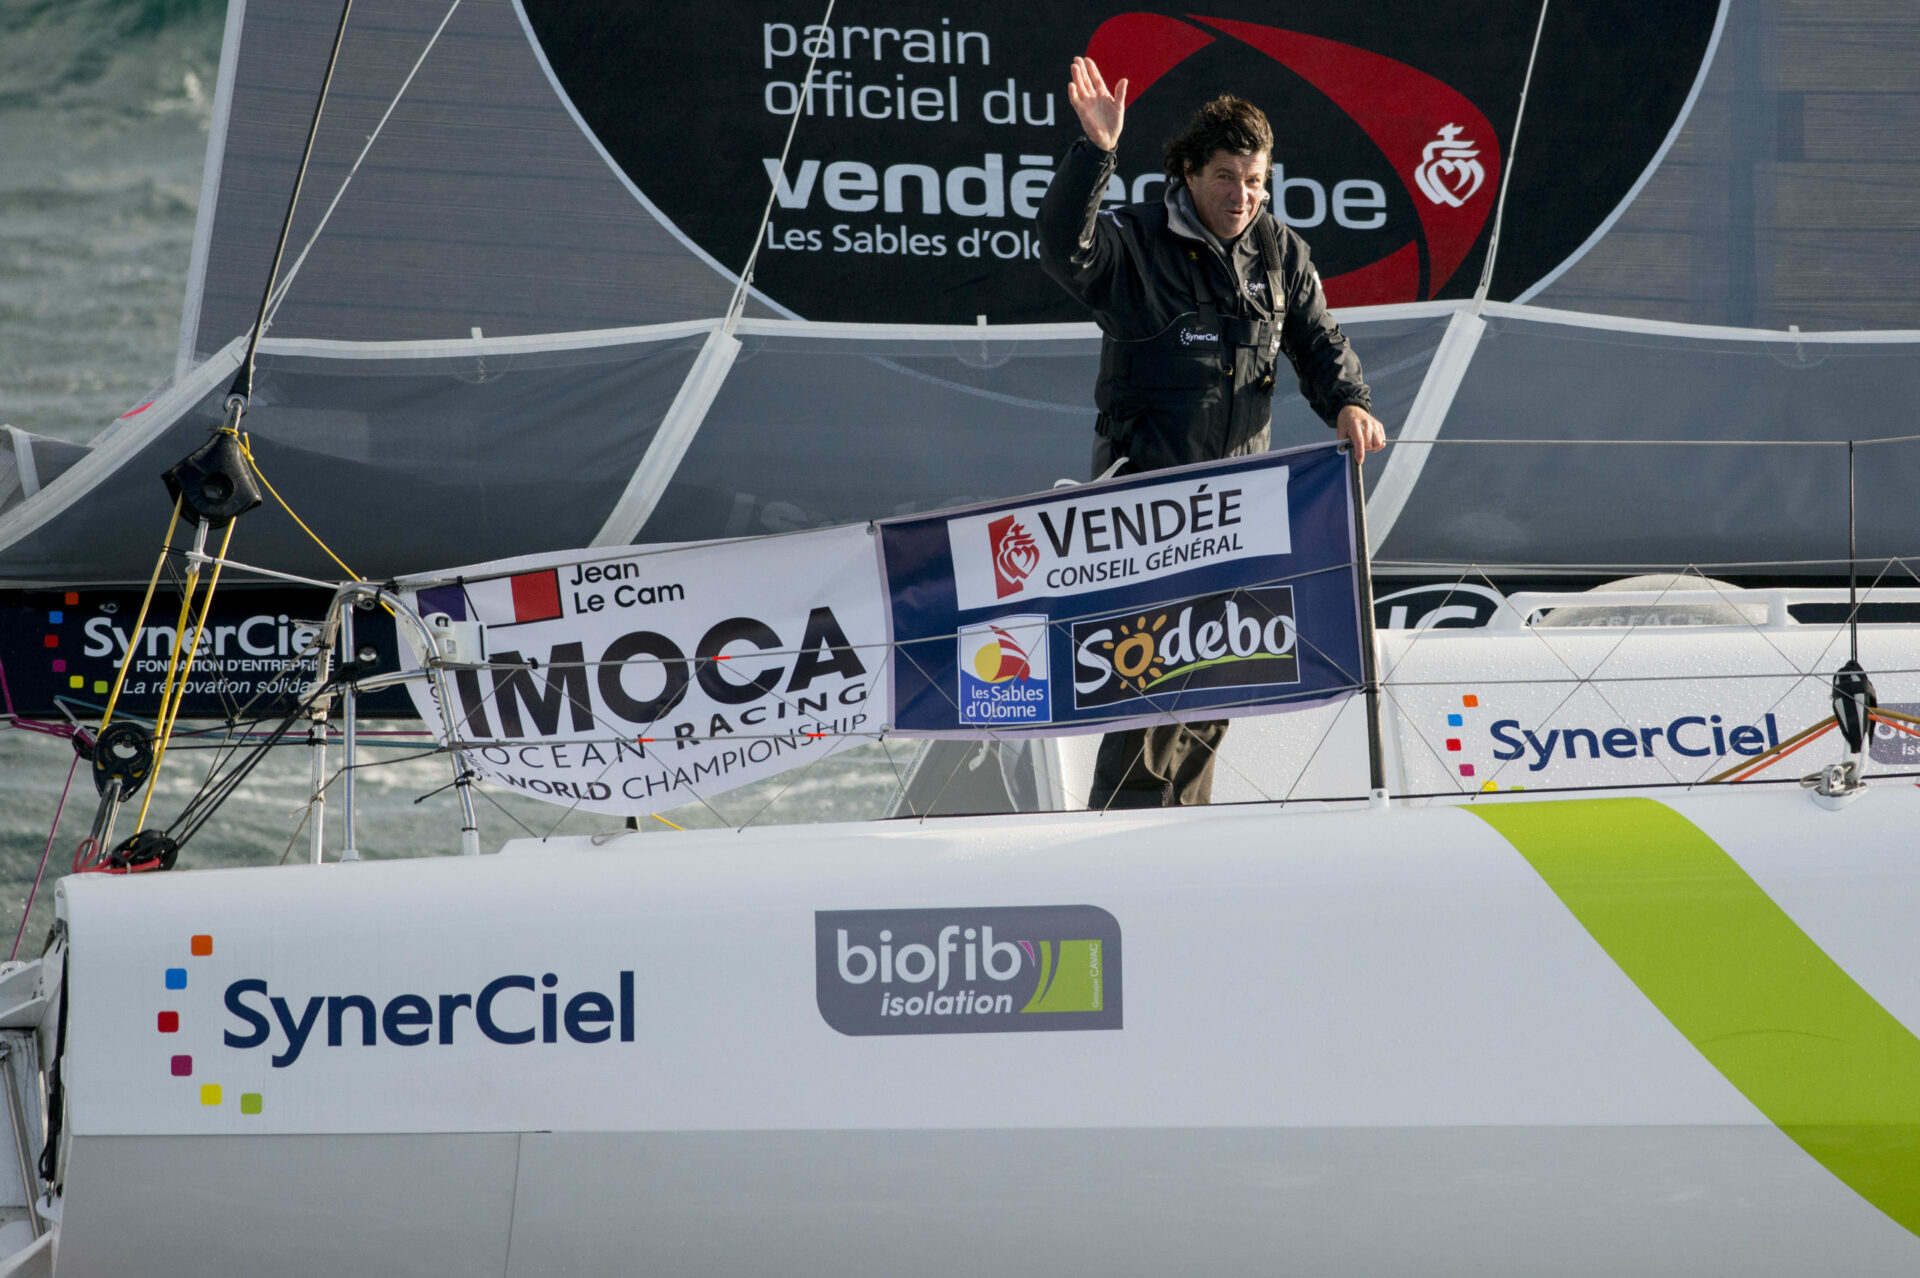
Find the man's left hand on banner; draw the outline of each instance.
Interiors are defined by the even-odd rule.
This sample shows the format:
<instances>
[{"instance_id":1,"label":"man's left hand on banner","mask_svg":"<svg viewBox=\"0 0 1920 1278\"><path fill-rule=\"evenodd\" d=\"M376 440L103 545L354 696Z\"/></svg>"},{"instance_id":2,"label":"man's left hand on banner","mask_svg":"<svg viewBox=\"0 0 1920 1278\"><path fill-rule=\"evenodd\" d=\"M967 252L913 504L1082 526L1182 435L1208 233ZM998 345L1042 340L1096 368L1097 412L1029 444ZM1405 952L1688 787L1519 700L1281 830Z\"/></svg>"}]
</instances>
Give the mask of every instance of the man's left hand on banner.
<instances>
[{"instance_id":1,"label":"man's left hand on banner","mask_svg":"<svg viewBox=\"0 0 1920 1278\"><path fill-rule=\"evenodd\" d=\"M1359 459L1363 462L1366 453L1383 450L1386 442L1383 424L1366 410L1356 405L1349 405L1342 408L1336 418L1336 433L1339 439L1357 447Z\"/></svg>"}]
</instances>

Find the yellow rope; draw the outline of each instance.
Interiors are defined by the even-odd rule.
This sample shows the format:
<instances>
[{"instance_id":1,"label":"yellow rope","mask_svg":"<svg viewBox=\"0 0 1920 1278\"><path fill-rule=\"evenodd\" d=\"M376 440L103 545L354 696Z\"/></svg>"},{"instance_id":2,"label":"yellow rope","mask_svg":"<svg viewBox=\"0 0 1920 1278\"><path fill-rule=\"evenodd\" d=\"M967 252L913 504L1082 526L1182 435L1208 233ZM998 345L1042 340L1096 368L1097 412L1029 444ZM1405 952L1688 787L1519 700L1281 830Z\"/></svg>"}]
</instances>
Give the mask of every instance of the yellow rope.
<instances>
[{"instance_id":1,"label":"yellow rope","mask_svg":"<svg viewBox=\"0 0 1920 1278\"><path fill-rule=\"evenodd\" d=\"M190 564L175 628L175 642L169 661L156 728L154 758L135 831L143 830L170 738L181 707L234 530L235 521L229 519L200 607L191 641L184 643L185 660L182 655L185 628L200 578L200 563ZM294 523L344 572L355 581L365 580L349 566L296 514L263 473L252 454L248 437L230 425L220 431L233 435L250 470ZM182 501L177 497L162 550L136 622L134 632L101 721L102 731L110 719L125 680L133 650L148 611L177 526Z\"/></svg>"},{"instance_id":2,"label":"yellow rope","mask_svg":"<svg viewBox=\"0 0 1920 1278\"><path fill-rule=\"evenodd\" d=\"M356 581L365 580L333 552L321 538L296 514L263 473L251 452L249 439L246 435L235 432L242 455L255 476L289 517L339 568ZM383 598L380 602L380 607L390 615L395 615L391 606Z\"/></svg>"},{"instance_id":3,"label":"yellow rope","mask_svg":"<svg viewBox=\"0 0 1920 1278\"><path fill-rule=\"evenodd\" d=\"M163 695L162 716L158 723L157 740L153 762L135 831L143 830L168 744L205 628L214 595L235 527L235 521L229 520L207 589L202 599L191 643L187 644L185 663L180 662L181 645L179 641L198 576L198 563L190 572L179 624L176 628L176 643L168 674L168 685ZM177 684L173 678L176 667L180 671Z\"/></svg>"},{"instance_id":4,"label":"yellow rope","mask_svg":"<svg viewBox=\"0 0 1920 1278\"><path fill-rule=\"evenodd\" d=\"M654 818L673 829L683 831L684 833L684 827L679 826L659 814L653 813Z\"/></svg>"},{"instance_id":5,"label":"yellow rope","mask_svg":"<svg viewBox=\"0 0 1920 1278\"><path fill-rule=\"evenodd\" d=\"M251 452L249 439L246 435L235 432L241 453L256 477L285 512L296 524L339 568L356 581L364 579L347 565L327 545L292 509L262 472Z\"/></svg>"},{"instance_id":6,"label":"yellow rope","mask_svg":"<svg viewBox=\"0 0 1920 1278\"><path fill-rule=\"evenodd\" d=\"M168 556L181 508L181 498L177 496L171 517L156 564L129 640L95 737L108 726L124 684L157 586L157 582Z\"/></svg>"}]
</instances>

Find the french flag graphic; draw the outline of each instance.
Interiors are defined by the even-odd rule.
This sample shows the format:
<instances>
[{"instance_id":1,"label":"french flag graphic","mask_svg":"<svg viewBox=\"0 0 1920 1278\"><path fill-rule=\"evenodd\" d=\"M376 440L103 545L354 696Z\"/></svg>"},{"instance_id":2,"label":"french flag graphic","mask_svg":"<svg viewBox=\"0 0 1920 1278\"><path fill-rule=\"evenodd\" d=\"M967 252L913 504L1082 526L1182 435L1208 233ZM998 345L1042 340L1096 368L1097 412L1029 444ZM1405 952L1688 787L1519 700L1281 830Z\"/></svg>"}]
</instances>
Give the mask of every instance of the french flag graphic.
<instances>
[{"instance_id":1,"label":"french flag graphic","mask_svg":"<svg viewBox=\"0 0 1920 1278\"><path fill-rule=\"evenodd\" d=\"M560 619L563 615L557 569L549 569L514 575L509 580L514 615L511 624L519 624Z\"/></svg>"},{"instance_id":2,"label":"french flag graphic","mask_svg":"<svg viewBox=\"0 0 1920 1278\"><path fill-rule=\"evenodd\" d=\"M421 590L418 595L419 612L422 617L430 617L436 614L445 614L451 621L462 622L469 620L465 589L460 585L452 585Z\"/></svg>"}]
</instances>

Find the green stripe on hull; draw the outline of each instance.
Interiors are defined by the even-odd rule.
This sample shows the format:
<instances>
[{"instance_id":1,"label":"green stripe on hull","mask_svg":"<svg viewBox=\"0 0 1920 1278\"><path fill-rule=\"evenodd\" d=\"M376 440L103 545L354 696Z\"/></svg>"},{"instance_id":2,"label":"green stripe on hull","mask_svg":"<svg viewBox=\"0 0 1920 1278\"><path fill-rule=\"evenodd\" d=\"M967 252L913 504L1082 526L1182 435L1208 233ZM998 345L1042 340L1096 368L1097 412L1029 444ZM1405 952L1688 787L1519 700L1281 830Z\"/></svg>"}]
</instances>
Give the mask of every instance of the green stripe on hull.
<instances>
[{"instance_id":1,"label":"green stripe on hull","mask_svg":"<svg viewBox=\"0 0 1920 1278\"><path fill-rule=\"evenodd\" d=\"M1483 805L1471 809L1513 845L1621 969L1693 1046L1778 1127L1828 1170L1906 1229L1920 1235L1920 1039L1862 989L1705 833L1672 809L1650 799L1623 798Z\"/></svg>"}]
</instances>

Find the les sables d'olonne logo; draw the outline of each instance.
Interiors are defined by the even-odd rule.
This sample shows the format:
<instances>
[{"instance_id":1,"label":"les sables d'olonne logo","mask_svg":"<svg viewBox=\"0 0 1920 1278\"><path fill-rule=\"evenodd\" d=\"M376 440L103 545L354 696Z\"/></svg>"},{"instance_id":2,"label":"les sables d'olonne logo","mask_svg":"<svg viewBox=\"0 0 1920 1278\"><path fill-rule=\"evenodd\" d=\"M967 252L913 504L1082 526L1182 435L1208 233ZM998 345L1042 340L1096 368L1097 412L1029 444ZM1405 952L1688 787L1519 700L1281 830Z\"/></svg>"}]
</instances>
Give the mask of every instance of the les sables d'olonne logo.
<instances>
[{"instance_id":1,"label":"les sables d'olonne logo","mask_svg":"<svg viewBox=\"0 0 1920 1278\"><path fill-rule=\"evenodd\" d=\"M1052 721L1047 625L1046 615L1026 614L962 626L958 632L958 716L960 723L1008 726L1042 724Z\"/></svg>"},{"instance_id":2,"label":"les sables d'olonne logo","mask_svg":"<svg viewBox=\"0 0 1920 1278\"><path fill-rule=\"evenodd\" d=\"M1121 940L1118 922L1107 911L1088 905L841 911L816 912L816 997L822 1017L833 1029L850 1036L1098 1030L1122 1028Z\"/></svg>"}]
</instances>

